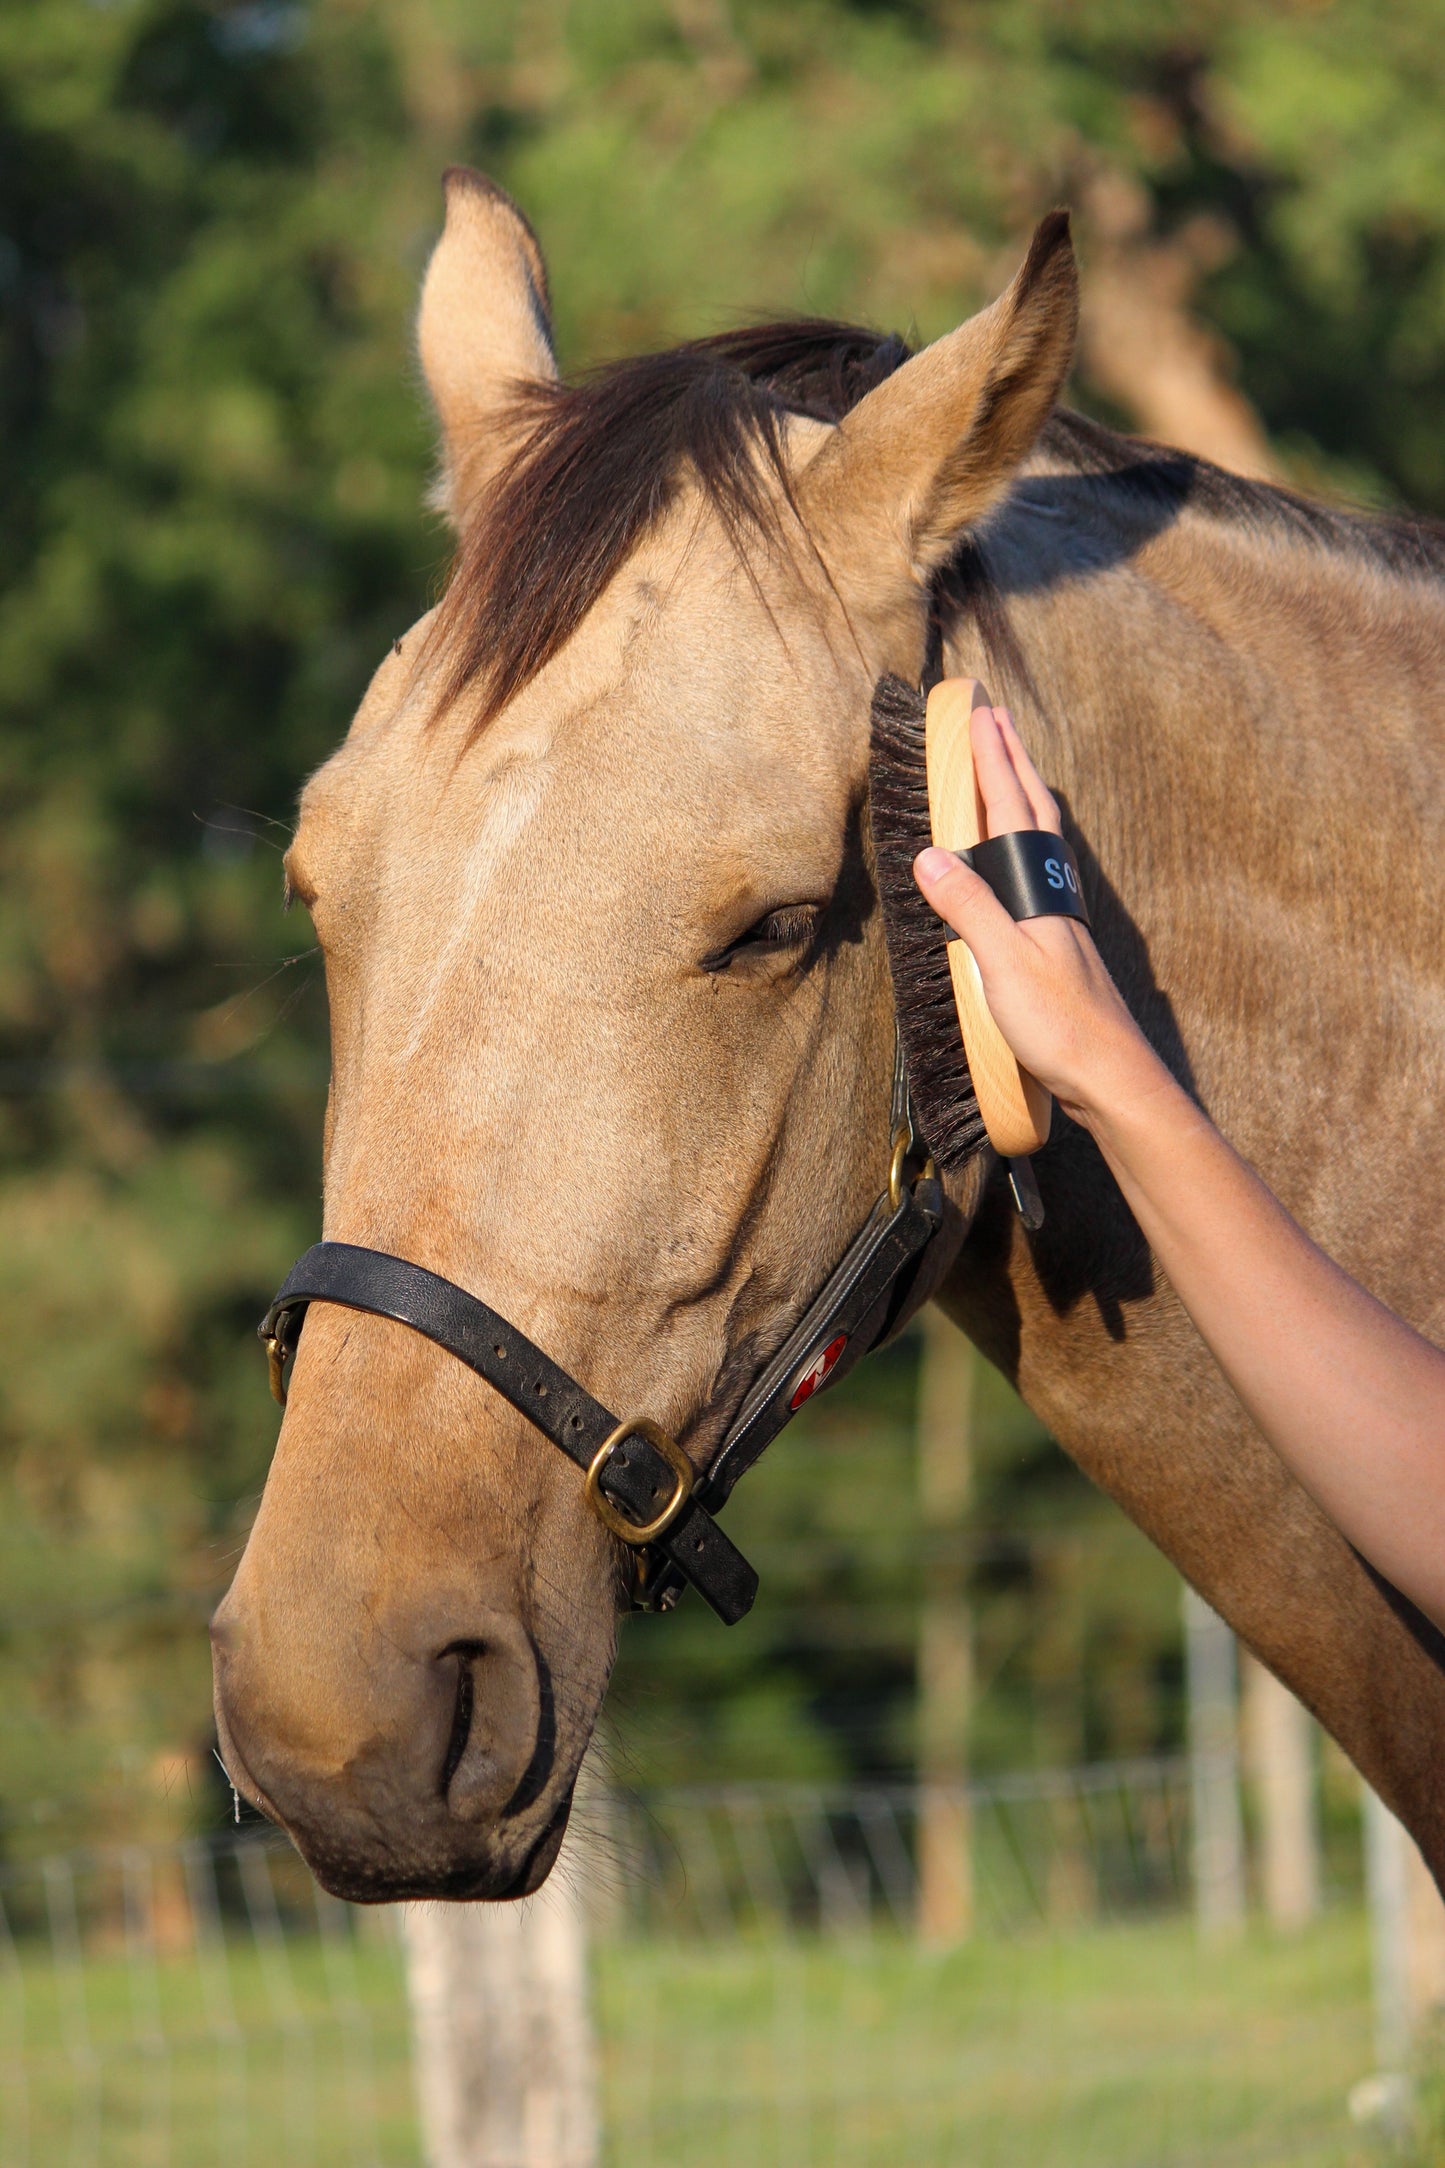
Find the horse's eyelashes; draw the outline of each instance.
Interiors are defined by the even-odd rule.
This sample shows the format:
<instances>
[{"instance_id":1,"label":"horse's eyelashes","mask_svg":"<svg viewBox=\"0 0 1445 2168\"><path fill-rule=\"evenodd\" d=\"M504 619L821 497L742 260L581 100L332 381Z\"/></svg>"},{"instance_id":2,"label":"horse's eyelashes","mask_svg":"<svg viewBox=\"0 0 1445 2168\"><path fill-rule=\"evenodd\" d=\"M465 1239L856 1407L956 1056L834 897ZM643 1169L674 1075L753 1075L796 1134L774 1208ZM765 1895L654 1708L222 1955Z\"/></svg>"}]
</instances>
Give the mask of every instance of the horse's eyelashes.
<instances>
[{"instance_id":1,"label":"horse's eyelashes","mask_svg":"<svg viewBox=\"0 0 1445 2168\"><path fill-rule=\"evenodd\" d=\"M781 955L802 950L815 939L820 916L820 908L810 903L781 907L766 914L726 947L707 959L707 969L724 970L732 963L756 956Z\"/></svg>"},{"instance_id":2,"label":"horse's eyelashes","mask_svg":"<svg viewBox=\"0 0 1445 2168\"><path fill-rule=\"evenodd\" d=\"M757 925L746 938L775 947L794 947L811 938L815 930L818 914L815 906L804 905L789 907L772 913Z\"/></svg>"}]
</instances>

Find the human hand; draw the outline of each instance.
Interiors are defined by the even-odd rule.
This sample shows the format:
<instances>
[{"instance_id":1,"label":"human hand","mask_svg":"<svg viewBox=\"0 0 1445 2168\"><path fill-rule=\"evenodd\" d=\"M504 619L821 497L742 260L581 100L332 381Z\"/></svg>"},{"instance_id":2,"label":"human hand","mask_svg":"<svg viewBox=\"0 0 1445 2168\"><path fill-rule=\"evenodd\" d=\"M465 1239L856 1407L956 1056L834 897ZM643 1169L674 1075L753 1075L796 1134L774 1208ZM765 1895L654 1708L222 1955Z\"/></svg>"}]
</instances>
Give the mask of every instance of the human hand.
<instances>
[{"instance_id":1,"label":"human hand","mask_svg":"<svg viewBox=\"0 0 1445 2168\"><path fill-rule=\"evenodd\" d=\"M946 850L934 847L919 854L913 869L925 899L964 939L977 965L989 1009L1019 1063L1055 1096L1068 1114L1090 1127L1120 1093L1138 1090L1145 1070L1163 1070L1127 1010L1086 927L1074 919L1048 916L1015 923L983 879ZM975 769L989 837L1028 828L1062 834L1060 811L1018 737L1007 709L975 707L970 726Z\"/></svg>"}]
</instances>

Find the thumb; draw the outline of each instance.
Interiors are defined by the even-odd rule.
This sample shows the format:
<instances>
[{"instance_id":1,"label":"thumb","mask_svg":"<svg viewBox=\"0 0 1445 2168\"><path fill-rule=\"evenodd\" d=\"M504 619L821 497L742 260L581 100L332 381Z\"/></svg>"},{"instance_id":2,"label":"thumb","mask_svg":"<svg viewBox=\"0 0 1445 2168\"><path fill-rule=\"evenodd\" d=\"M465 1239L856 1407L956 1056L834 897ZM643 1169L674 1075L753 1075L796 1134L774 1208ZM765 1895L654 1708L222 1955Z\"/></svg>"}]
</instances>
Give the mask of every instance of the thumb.
<instances>
[{"instance_id":1,"label":"thumb","mask_svg":"<svg viewBox=\"0 0 1445 2168\"><path fill-rule=\"evenodd\" d=\"M1014 922L985 881L949 851L935 846L924 850L914 861L913 871L918 886L928 904L963 938L984 971L992 959L1002 962L1010 944L1018 938Z\"/></svg>"}]
</instances>

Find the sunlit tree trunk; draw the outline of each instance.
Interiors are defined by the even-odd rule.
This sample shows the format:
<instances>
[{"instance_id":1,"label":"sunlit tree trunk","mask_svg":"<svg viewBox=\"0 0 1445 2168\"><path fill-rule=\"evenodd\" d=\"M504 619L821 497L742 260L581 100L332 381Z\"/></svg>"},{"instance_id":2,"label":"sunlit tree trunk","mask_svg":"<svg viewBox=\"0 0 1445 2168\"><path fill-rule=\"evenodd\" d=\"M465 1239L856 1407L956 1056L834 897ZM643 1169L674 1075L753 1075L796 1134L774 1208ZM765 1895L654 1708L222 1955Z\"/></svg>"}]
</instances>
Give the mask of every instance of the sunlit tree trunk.
<instances>
[{"instance_id":1,"label":"sunlit tree trunk","mask_svg":"<svg viewBox=\"0 0 1445 2168\"><path fill-rule=\"evenodd\" d=\"M1391 1813L1366 1786L1364 1790L1364 1834L1367 1890L1370 1911L1377 2068L1383 2073L1405 2072L1427 2021L1445 2008L1445 1906L1415 1843Z\"/></svg>"},{"instance_id":2,"label":"sunlit tree trunk","mask_svg":"<svg viewBox=\"0 0 1445 2168\"><path fill-rule=\"evenodd\" d=\"M924 1941L943 1946L967 1937L974 1923L970 1815L966 1793L969 1731L973 1693L973 1657L964 1536L972 1489L972 1413L976 1356L963 1334L937 1309L925 1313L918 1410L918 1474L921 1534L922 1592L917 1657L920 1806L918 1841L918 1930Z\"/></svg>"},{"instance_id":3,"label":"sunlit tree trunk","mask_svg":"<svg viewBox=\"0 0 1445 2168\"><path fill-rule=\"evenodd\" d=\"M1152 197L1136 178L1102 163L1080 182L1078 199L1086 224L1089 270L1082 294L1080 361L1089 381L1125 410L1139 431L1243 474L1275 480L1279 471L1258 416L1234 381L1230 348L1191 307L1196 290L1231 252L1236 240L1219 219L1201 215L1160 232Z\"/></svg>"}]
</instances>

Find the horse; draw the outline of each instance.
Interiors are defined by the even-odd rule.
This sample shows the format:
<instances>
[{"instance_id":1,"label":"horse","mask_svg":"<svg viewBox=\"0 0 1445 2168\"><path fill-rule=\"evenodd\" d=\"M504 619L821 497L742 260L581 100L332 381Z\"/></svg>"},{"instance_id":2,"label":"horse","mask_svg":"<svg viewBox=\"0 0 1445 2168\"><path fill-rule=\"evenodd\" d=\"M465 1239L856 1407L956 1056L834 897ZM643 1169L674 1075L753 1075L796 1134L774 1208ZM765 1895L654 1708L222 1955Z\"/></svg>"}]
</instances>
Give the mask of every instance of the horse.
<instances>
[{"instance_id":1,"label":"horse","mask_svg":"<svg viewBox=\"0 0 1445 2168\"><path fill-rule=\"evenodd\" d=\"M507 195L464 168L447 175L445 225L424 279L417 342L442 444L436 495L459 539L443 598L383 659L342 746L306 784L285 874L323 949L333 1043L323 1160L326 1237L393 1253L479 1294L611 1406L653 1417L703 1471L743 1398L861 1223L888 1169L895 1018L872 870L867 794L870 695L882 672L917 681L935 622L949 673L985 677L1066 808L1103 954L1151 1041L1316 1238L1385 1301L1438 1338L1445 1290L1437 1120L1445 1040L1438 890L1445 826L1437 709L1445 652L1442 537L1411 521L1365 520L1115 433L1058 406L1076 335L1077 275L1065 217L1047 219L1006 293L925 350L838 323L771 323L560 380L541 247ZM238 1790L285 1827L328 1889L357 1900L518 1897L539 1887L556 1856L614 1654L627 1551L589 1507L578 1472L483 1377L394 1319L318 1300L302 1334L275 1456L243 1558L213 1623L218 1740ZM1164 1280L1088 1137L1062 1119L1036 1164L1045 1222L1024 1227L987 1149L948 1176L941 1229L908 1300L938 1300L1072 1454L1329 1730L1439 1868L1445 1864L1445 1685L1438 1636L1362 1563L1249 1425Z\"/></svg>"}]
</instances>

